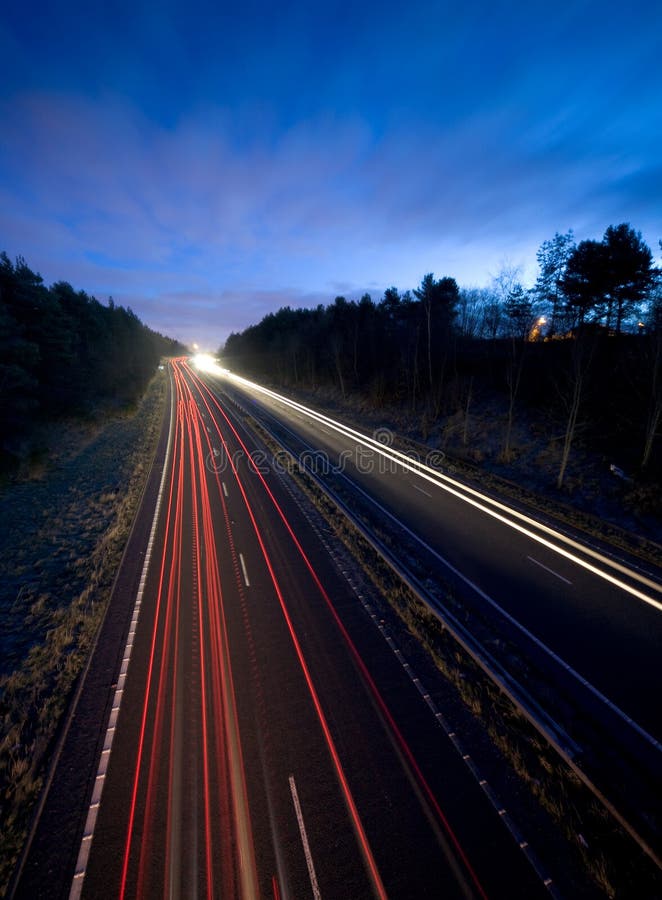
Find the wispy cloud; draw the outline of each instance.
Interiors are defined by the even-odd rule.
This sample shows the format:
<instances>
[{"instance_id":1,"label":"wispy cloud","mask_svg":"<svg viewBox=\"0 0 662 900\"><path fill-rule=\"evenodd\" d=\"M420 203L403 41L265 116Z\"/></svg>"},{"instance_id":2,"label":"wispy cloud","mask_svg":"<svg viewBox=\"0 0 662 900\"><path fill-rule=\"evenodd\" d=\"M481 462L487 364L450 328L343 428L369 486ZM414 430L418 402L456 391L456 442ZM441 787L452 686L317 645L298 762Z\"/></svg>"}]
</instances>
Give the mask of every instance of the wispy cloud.
<instances>
[{"instance_id":1,"label":"wispy cloud","mask_svg":"<svg viewBox=\"0 0 662 900\"><path fill-rule=\"evenodd\" d=\"M47 29L24 30L38 49L30 76L28 45L0 26L0 42L12 59L12 73L25 69L24 87L16 82L0 103L3 137L0 147L0 249L22 254L50 280L64 278L92 293L130 303L150 324L184 338L201 331L219 337L250 323L280 303L298 304L305 297L329 301L339 290L353 296L371 285L375 294L390 284L412 288L426 271L452 275L463 283L484 283L503 257L532 264L540 241L572 226L579 236L599 236L608 224L629 220L652 243L657 242L662 198L660 128L651 127L659 111L660 76L651 78L656 41L646 15L619 20L620 36L610 22L595 22L590 1L561 11L534 42L531 29L540 20L530 4L521 4L516 23L495 14L435 13L426 7L403 21L386 7L381 18L355 13L353 40L341 38L322 14L292 6L282 23L270 18L279 51L263 29L242 57L234 48L238 36L251 34L248 21L239 22L232 41L222 28L223 66L208 51L213 41L199 35L179 38L185 21L166 17L155 32L150 17L139 16L129 24L144 51L142 55L114 28L120 59L115 77L106 56L110 32L99 27L95 42L81 49L79 73L61 57L50 59ZM614 54L619 46L629 61L612 79ZM158 53L172 61L159 89ZM585 44L590 22L595 46ZM288 61L278 71L279 54Z\"/></svg>"}]
</instances>

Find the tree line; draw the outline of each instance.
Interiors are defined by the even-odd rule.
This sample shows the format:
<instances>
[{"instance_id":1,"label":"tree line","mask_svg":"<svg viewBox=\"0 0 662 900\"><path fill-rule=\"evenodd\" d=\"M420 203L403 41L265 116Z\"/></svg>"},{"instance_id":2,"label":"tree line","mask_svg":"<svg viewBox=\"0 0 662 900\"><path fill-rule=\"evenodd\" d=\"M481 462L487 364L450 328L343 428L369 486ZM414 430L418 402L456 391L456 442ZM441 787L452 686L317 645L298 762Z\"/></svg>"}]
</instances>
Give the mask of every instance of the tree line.
<instances>
[{"instance_id":1,"label":"tree line","mask_svg":"<svg viewBox=\"0 0 662 900\"><path fill-rule=\"evenodd\" d=\"M61 417L88 415L105 406L132 403L138 398L155 370L161 356L184 351L181 346L146 327L130 309L115 304L111 298L105 306L83 291L76 291L68 282L60 281L47 288L39 274L32 271L21 256L13 263L3 251L0 255L0 420L3 426L0 441L0 469L7 470L15 466L27 448L38 424Z\"/></svg>"},{"instance_id":2,"label":"tree line","mask_svg":"<svg viewBox=\"0 0 662 900\"><path fill-rule=\"evenodd\" d=\"M537 253L538 277L530 290L522 287L519 269L503 266L488 288L460 288L454 278L425 274L416 290L387 289L377 301L366 293L357 301L338 296L329 304L310 309L284 307L241 332L231 334L220 351L227 367L279 385L306 388L334 386L343 397L358 391L376 407L396 403L430 423L459 412L468 416L473 398L493 394L503 411L502 459L513 457L512 433L518 415L544 404L560 426L558 486L564 483L570 451L578 437L598 449L619 455L642 473L660 474L659 432L662 416L662 277L642 236L627 224L608 227L602 239L575 242L572 230L544 241Z\"/></svg>"}]
</instances>

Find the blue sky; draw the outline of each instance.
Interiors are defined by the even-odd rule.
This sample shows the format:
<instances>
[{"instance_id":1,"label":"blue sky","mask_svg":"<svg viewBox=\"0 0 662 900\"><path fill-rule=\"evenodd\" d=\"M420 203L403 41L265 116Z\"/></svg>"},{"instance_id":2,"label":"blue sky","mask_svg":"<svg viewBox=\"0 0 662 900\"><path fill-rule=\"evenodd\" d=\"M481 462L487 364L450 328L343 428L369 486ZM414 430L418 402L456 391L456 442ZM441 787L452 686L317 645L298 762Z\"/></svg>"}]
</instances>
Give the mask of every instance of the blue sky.
<instances>
[{"instance_id":1,"label":"blue sky","mask_svg":"<svg viewBox=\"0 0 662 900\"><path fill-rule=\"evenodd\" d=\"M626 221L641 232L657 256L662 230L662 125L661 2L543 2L317 2L43 3L5 5L0 27L0 250L24 256L49 284L62 278L104 300L111 295L156 329L215 350L231 330L239 330L282 305L308 305L369 291L377 299L387 285L413 289L426 272L454 276L461 285L485 285L504 263L522 266L525 283L535 277L535 249L555 232L574 228L577 238L600 238L608 225Z\"/></svg>"}]
</instances>

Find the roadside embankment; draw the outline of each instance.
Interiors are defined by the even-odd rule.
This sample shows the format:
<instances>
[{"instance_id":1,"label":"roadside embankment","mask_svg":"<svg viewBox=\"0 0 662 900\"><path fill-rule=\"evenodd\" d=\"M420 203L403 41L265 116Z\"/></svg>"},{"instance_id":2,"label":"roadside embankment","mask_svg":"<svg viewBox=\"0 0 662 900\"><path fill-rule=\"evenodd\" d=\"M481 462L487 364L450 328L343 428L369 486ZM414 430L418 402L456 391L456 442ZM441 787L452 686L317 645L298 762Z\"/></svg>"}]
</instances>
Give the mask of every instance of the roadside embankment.
<instances>
[{"instance_id":1,"label":"roadside embankment","mask_svg":"<svg viewBox=\"0 0 662 900\"><path fill-rule=\"evenodd\" d=\"M139 505L161 429L167 389L167 373L158 371L137 406L86 426L73 424L57 426L57 443L40 465L21 480L5 485L0 493L0 517L5 524L0 537L0 831L3 837L0 853L0 896L4 895L8 881L22 845L72 691L86 663L108 603L116 572Z\"/></svg>"}]
</instances>

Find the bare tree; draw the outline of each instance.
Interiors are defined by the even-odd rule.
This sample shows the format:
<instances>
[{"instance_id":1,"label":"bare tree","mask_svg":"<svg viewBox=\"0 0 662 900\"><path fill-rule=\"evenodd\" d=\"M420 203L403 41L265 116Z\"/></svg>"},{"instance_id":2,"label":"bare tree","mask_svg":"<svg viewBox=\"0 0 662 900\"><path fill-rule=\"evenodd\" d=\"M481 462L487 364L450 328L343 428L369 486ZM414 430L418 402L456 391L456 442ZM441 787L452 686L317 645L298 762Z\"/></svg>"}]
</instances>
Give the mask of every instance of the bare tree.
<instances>
[{"instance_id":1,"label":"bare tree","mask_svg":"<svg viewBox=\"0 0 662 900\"><path fill-rule=\"evenodd\" d=\"M458 332L463 337L472 339L484 335L482 325L484 321L484 310L492 296L489 289L473 287L471 288L461 288L459 292L458 321Z\"/></svg>"},{"instance_id":2,"label":"bare tree","mask_svg":"<svg viewBox=\"0 0 662 900\"><path fill-rule=\"evenodd\" d=\"M512 290L519 282L522 269L522 265L515 265L507 261L502 261L498 272L491 277L491 283L489 288L485 289L484 294L483 315L482 326L480 330L481 336L491 340L495 340L503 335L506 321L505 303Z\"/></svg>"},{"instance_id":3,"label":"bare tree","mask_svg":"<svg viewBox=\"0 0 662 900\"><path fill-rule=\"evenodd\" d=\"M471 376L468 383L467 394L464 409L464 413L462 437L463 446L467 447L468 439L469 411L473 397L473 376Z\"/></svg>"},{"instance_id":4,"label":"bare tree","mask_svg":"<svg viewBox=\"0 0 662 900\"><path fill-rule=\"evenodd\" d=\"M500 267L496 274L491 276L491 284L492 290L499 298L503 304L506 299L517 285L520 284L523 268L521 264L514 264L507 260L503 260L500 264Z\"/></svg>"},{"instance_id":5,"label":"bare tree","mask_svg":"<svg viewBox=\"0 0 662 900\"><path fill-rule=\"evenodd\" d=\"M539 299L544 306L544 310L547 317L547 334L551 337L557 333L562 316L564 295L562 288L562 281L568 260L575 247L573 230L569 230L566 234L555 233L554 238L543 242L536 254L539 267L539 272L534 289Z\"/></svg>"},{"instance_id":6,"label":"bare tree","mask_svg":"<svg viewBox=\"0 0 662 900\"><path fill-rule=\"evenodd\" d=\"M567 378L566 390L562 394L567 410L567 417L559 471L557 478L557 487L561 488L564 482L571 451L574 443L579 425L579 416L585 396L591 364L594 356L597 342L597 333L594 327L590 325L583 325L577 329L574 336L571 340L571 347Z\"/></svg>"},{"instance_id":7,"label":"bare tree","mask_svg":"<svg viewBox=\"0 0 662 900\"><path fill-rule=\"evenodd\" d=\"M520 284L516 282L506 299L505 305L510 341L510 348L509 357L506 369L506 379L509 391L509 402L502 457L506 462L510 461L512 454L511 442L516 402L521 383L528 340L535 319L530 294L524 291Z\"/></svg>"}]
</instances>

